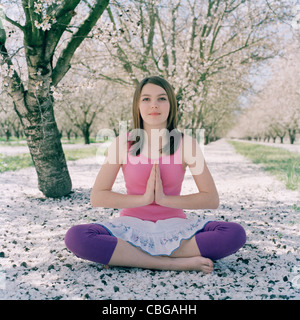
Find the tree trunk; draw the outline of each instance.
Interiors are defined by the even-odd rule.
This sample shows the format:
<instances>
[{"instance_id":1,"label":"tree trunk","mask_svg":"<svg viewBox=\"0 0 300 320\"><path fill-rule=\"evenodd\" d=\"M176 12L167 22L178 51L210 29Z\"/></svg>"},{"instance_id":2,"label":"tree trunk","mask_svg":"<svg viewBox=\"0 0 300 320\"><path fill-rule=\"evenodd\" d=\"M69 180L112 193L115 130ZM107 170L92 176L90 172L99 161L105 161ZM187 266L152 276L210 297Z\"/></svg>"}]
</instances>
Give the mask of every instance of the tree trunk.
<instances>
[{"instance_id":1,"label":"tree trunk","mask_svg":"<svg viewBox=\"0 0 300 320\"><path fill-rule=\"evenodd\" d=\"M209 130L205 129L205 139L204 144L207 145L211 142L211 130Z\"/></svg>"},{"instance_id":2,"label":"tree trunk","mask_svg":"<svg viewBox=\"0 0 300 320\"><path fill-rule=\"evenodd\" d=\"M86 144L90 144L90 135L89 131L86 131L83 133L84 137L84 143Z\"/></svg>"},{"instance_id":3,"label":"tree trunk","mask_svg":"<svg viewBox=\"0 0 300 320\"><path fill-rule=\"evenodd\" d=\"M8 142L11 136L11 132L9 128L6 128L5 130L6 142Z\"/></svg>"},{"instance_id":4,"label":"tree trunk","mask_svg":"<svg viewBox=\"0 0 300 320\"><path fill-rule=\"evenodd\" d=\"M70 141L71 140L71 136L72 130L67 129L66 132L68 141Z\"/></svg>"},{"instance_id":5,"label":"tree trunk","mask_svg":"<svg viewBox=\"0 0 300 320\"><path fill-rule=\"evenodd\" d=\"M292 144L294 144L296 136L296 129L288 129L288 131L291 145Z\"/></svg>"},{"instance_id":6,"label":"tree trunk","mask_svg":"<svg viewBox=\"0 0 300 320\"><path fill-rule=\"evenodd\" d=\"M61 143L59 130L58 130L54 115L52 101L49 99L42 115L38 112L32 112L29 119L27 116L27 125L24 126L24 130L31 156L37 173L39 190L47 197L52 197L54 198L66 195L71 192L72 185Z\"/></svg>"},{"instance_id":7,"label":"tree trunk","mask_svg":"<svg viewBox=\"0 0 300 320\"><path fill-rule=\"evenodd\" d=\"M84 139L84 143L86 144L90 144L90 126L87 124L83 124L83 127L82 125L81 129Z\"/></svg>"},{"instance_id":8,"label":"tree trunk","mask_svg":"<svg viewBox=\"0 0 300 320\"><path fill-rule=\"evenodd\" d=\"M280 136L280 143L283 144L284 140L284 136Z\"/></svg>"}]
</instances>

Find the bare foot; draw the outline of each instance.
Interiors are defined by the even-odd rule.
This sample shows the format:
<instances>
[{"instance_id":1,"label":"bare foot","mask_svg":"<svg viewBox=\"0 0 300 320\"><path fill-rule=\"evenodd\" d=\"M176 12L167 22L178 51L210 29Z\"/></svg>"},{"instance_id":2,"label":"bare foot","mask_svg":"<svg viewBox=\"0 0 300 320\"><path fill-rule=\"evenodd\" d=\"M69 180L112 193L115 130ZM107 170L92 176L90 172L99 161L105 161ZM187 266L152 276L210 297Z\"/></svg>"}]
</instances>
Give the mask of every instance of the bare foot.
<instances>
[{"instance_id":1,"label":"bare foot","mask_svg":"<svg viewBox=\"0 0 300 320\"><path fill-rule=\"evenodd\" d=\"M211 259L202 257L200 256L201 257L197 257L195 258L199 258L199 264L200 262L199 266L202 272L203 271L205 273L211 273L213 270L213 263ZM200 261L201 259L201 263Z\"/></svg>"},{"instance_id":2,"label":"bare foot","mask_svg":"<svg viewBox=\"0 0 300 320\"><path fill-rule=\"evenodd\" d=\"M207 274L212 272L213 270L213 262L208 258L207 258L200 256L196 256L194 257L186 258L187 260L187 270L190 270L201 271Z\"/></svg>"}]
</instances>

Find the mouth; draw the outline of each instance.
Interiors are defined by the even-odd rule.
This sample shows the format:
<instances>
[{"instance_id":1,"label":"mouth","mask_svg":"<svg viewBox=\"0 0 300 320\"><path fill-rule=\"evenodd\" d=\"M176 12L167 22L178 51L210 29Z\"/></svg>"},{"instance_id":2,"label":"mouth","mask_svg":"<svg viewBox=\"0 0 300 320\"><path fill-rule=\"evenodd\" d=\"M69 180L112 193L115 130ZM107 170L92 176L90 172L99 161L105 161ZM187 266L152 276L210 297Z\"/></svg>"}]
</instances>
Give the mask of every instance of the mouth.
<instances>
[{"instance_id":1,"label":"mouth","mask_svg":"<svg viewBox=\"0 0 300 320\"><path fill-rule=\"evenodd\" d=\"M155 112L148 114L151 115L155 116L160 115L160 113Z\"/></svg>"}]
</instances>

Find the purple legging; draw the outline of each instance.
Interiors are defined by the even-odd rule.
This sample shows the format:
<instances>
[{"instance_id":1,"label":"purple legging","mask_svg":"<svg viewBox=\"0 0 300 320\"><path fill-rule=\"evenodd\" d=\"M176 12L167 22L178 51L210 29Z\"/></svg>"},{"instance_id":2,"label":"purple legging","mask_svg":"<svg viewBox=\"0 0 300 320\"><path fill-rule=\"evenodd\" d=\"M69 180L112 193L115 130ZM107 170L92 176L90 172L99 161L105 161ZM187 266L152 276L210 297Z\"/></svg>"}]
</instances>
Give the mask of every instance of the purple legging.
<instances>
[{"instance_id":1,"label":"purple legging","mask_svg":"<svg viewBox=\"0 0 300 320\"><path fill-rule=\"evenodd\" d=\"M103 226L96 224L84 224L71 227L67 232L65 238L65 243L68 249L74 253L78 257L103 264L108 264L117 244L117 238L111 235ZM246 242L246 235L244 229L239 224L230 222L224 222L212 221L207 223L203 229L197 232L195 236L198 247L202 256L215 260L223 258L238 251Z\"/></svg>"}]
</instances>

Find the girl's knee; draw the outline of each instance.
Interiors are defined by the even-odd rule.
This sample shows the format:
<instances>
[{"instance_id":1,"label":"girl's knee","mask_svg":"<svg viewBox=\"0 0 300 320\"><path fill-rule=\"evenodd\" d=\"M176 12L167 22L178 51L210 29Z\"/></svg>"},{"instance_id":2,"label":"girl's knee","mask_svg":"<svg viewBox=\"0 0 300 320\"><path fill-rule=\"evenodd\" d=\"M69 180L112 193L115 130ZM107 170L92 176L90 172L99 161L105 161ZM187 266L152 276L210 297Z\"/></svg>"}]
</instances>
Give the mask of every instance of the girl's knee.
<instances>
[{"instance_id":1,"label":"girl's knee","mask_svg":"<svg viewBox=\"0 0 300 320\"><path fill-rule=\"evenodd\" d=\"M104 264L108 264L117 243L117 238L110 235L108 231L103 227L99 225L95 224L84 224L80 225L76 225L70 228L67 232L65 236L65 243L67 248L78 257L84 259Z\"/></svg>"},{"instance_id":2,"label":"girl's knee","mask_svg":"<svg viewBox=\"0 0 300 320\"><path fill-rule=\"evenodd\" d=\"M232 240L236 247L236 251L242 247L246 242L246 234L245 230L240 224L236 223L230 223L230 229Z\"/></svg>"},{"instance_id":3,"label":"girl's knee","mask_svg":"<svg viewBox=\"0 0 300 320\"><path fill-rule=\"evenodd\" d=\"M64 241L67 248L78 256L80 256L80 252L86 247L86 243L88 242L88 238L92 236L94 232L93 227L91 224L82 224L80 225L76 225L71 227L66 233Z\"/></svg>"},{"instance_id":4,"label":"girl's knee","mask_svg":"<svg viewBox=\"0 0 300 320\"><path fill-rule=\"evenodd\" d=\"M66 247L71 251L73 252L75 247L77 247L79 241L82 236L82 226L80 225L74 225L76 226L72 226L67 232L64 239Z\"/></svg>"}]
</instances>

